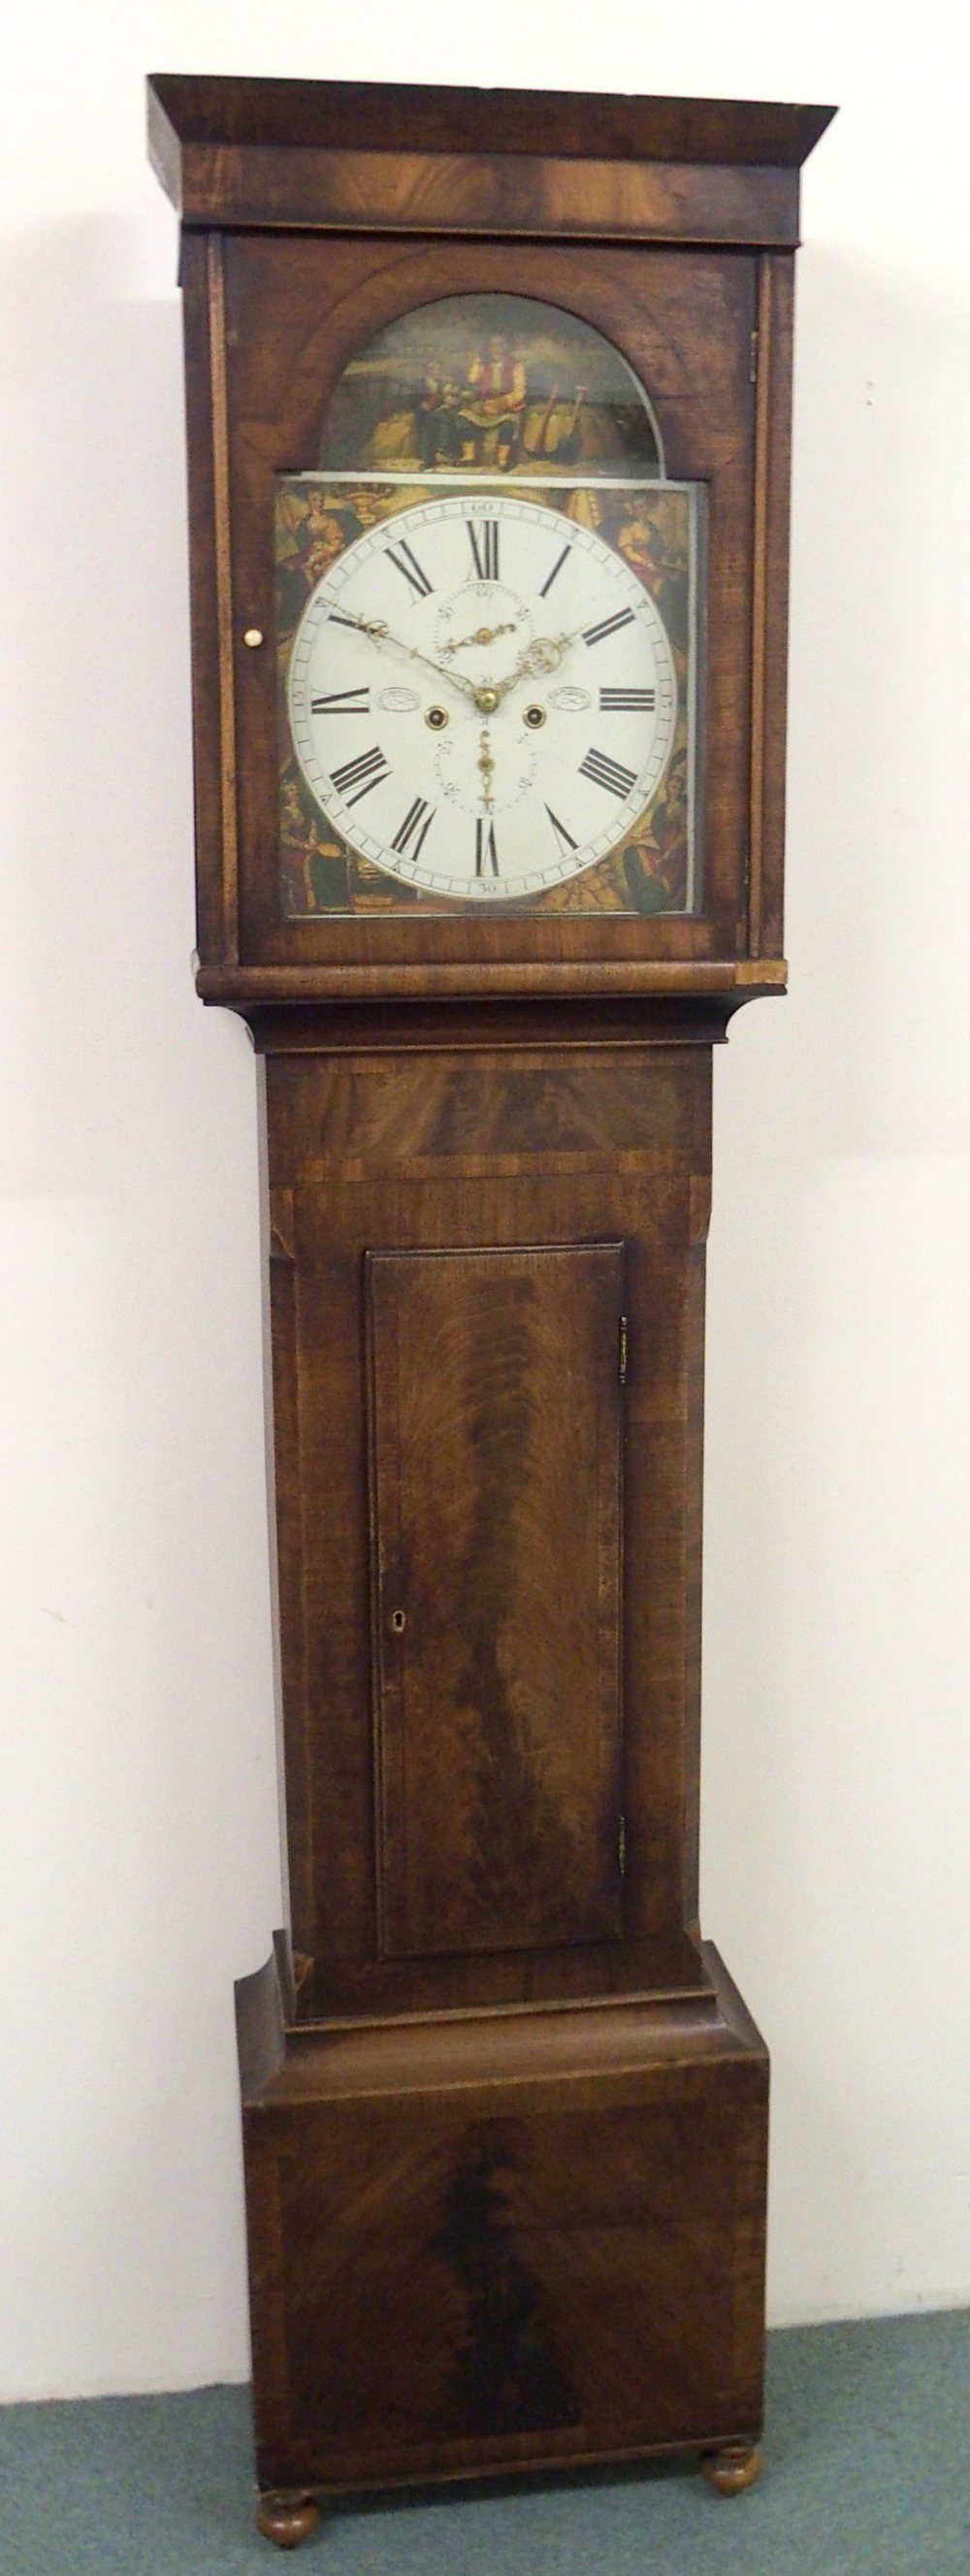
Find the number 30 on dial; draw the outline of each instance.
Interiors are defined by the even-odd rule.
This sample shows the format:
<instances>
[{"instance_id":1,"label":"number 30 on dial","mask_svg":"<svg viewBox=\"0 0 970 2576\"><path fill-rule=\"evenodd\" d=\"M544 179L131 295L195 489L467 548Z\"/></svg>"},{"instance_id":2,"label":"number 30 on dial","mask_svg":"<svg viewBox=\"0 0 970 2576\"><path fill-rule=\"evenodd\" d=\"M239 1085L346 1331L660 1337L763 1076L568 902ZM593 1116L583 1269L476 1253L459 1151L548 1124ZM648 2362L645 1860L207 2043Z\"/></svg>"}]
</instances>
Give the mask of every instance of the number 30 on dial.
<instances>
[{"instance_id":1,"label":"number 30 on dial","mask_svg":"<svg viewBox=\"0 0 970 2576\"><path fill-rule=\"evenodd\" d=\"M289 720L300 768L320 809L349 847L402 882L444 897L493 903L540 893L592 866L629 833L659 787L676 732L677 686L669 640L657 607L632 570L589 529L520 496L476 492L426 501L380 522L349 547L311 594L294 639L288 682Z\"/></svg>"}]
</instances>

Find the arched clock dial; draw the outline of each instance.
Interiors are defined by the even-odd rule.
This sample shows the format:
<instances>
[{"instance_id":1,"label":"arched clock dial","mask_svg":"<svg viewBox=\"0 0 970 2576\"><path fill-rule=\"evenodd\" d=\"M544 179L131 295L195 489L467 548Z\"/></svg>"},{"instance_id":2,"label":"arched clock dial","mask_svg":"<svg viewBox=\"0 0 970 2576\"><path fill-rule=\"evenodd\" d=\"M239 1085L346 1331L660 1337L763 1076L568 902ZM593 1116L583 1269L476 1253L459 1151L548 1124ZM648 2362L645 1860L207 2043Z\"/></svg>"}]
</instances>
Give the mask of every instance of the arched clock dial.
<instances>
[{"instance_id":1,"label":"arched clock dial","mask_svg":"<svg viewBox=\"0 0 970 2576\"><path fill-rule=\"evenodd\" d=\"M404 883L443 897L491 904L540 893L587 870L630 834L658 791L676 737L677 682L670 642L656 603L629 564L589 528L519 494L463 492L416 505L379 522L346 549L312 592L294 637L288 676L289 721L297 760L318 808L351 849Z\"/></svg>"}]
</instances>

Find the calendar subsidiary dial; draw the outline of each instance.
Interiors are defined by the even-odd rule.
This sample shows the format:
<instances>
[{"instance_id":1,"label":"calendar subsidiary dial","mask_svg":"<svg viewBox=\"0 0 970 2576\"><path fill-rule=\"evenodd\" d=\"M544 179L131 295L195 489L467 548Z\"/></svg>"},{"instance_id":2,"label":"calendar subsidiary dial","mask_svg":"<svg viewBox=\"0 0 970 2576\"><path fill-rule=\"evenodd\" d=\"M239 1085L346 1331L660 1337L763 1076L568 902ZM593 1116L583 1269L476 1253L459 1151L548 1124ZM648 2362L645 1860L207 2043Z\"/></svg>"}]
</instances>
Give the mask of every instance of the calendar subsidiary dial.
<instances>
[{"instance_id":1,"label":"calendar subsidiary dial","mask_svg":"<svg viewBox=\"0 0 970 2576\"><path fill-rule=\"evenodd\" d=\"M511 491L487 496L471 489L401 509L352 543L314 588L298 625L289 664L287 702L294 752L316 806L352 850L404 884L447 898L489 905L540 894L591 867L629 834L659 789L675 739L679 691L671 643L657 604L632 567L584 523Z\"/></svg>"}]
</instances>

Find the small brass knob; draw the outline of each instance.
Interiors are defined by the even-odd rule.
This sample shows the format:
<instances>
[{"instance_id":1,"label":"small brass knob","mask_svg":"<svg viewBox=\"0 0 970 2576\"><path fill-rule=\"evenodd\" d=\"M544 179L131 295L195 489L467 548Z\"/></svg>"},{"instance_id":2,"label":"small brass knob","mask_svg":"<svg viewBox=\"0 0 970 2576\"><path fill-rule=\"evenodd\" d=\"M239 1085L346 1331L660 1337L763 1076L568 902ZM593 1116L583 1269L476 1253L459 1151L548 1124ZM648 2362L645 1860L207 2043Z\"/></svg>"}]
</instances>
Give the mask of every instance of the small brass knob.
<instances>
[{"instance_id":1,"label":"small brass knob","mask_svg":"<svg viewBox=\"0 0 970 2576\"><path fill-rule=\"evenodd\" d=\"M257 649L264 643L264 632L256 627L249 627L244 631L243 640L245 645L251 649Z\"/></svg>"}]
</instances>

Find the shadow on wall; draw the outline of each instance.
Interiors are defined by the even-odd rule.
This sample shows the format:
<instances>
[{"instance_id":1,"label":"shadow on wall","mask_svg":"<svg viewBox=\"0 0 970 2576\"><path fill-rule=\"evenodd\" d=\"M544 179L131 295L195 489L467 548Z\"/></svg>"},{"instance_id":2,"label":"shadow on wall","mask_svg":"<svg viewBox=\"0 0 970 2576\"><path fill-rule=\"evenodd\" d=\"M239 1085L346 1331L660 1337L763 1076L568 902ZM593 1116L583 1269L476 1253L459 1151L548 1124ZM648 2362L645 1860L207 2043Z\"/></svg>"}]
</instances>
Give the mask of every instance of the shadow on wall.
<instances>
[{"instance_id":1,"label":"shadow on wall","mask_svg":"<svg viewBox=\"0 0 970 2576\"><path fill-rule=\"evenodd\" d=\"M788 1001L742 1012L715 1070L715 1192L710 1242L705 1597L705 1920L768 2034L798 2031L798 2054L776 2059L773 2189L785 2213L781 2315L806 2311L806 2283L832 2281L831 2303L905 2305L938 2280L940 2299L959 2294L959 2233L944 2243L956 2163L924 1997L949 1994L967 1941L956 1833L967 1785L955 1714L964 1705L970 1630L963 1538L970 1513L970 1366L964 1306L970 1251L970 1098L965 1037L970 885L966 856L966 674L970 661L970 519L958 508L970 439L970 313L965 300L809 246L800 255L796 366L787 880ZM798 2178L814 2137L821 2148L816 2175Z\"/></svg>"},{"instance_id":2,"label":"shadow on wall","mask_svg":"<svg viewBox=\"0 0 970 2576\"><path fill-rule=\"evenodd\" d=\"M193 992L194 896L182 363L179 301L130 294L139 233L128 221L99 218L26 234L0 285L5 402L3 792L6 800L1 1174L7 1484L3 1577L8 1586L14 1879L32 1971L14 2137L27 2141L3 2177L15 2216L10 2314L31 2327L12 2382L38 2390L244 2370L246 2343L231 1982L280 1913L273 1796L272 1687L262 1409L254 1067L246 1031L231 1014L204 1013ZM85 2009L37 2023L36 1994L63 1995L65 1966Z\"/></svg>"},{"instance_id":3,"label":"shadow on wall","mask_svg":"<svg viewBox=\"0 0 970 2576\"><path fill-rule=\"evenodd\" d=\"M76 1080L79 1055L95 1046L116 1058L119 1083L130 1086L146 1002L167 1011L185 989L194 933L191 863L191 775L180 321L177 300L138 302L124 292L132 251L132 226L106 217L46 231L6 271L2 292L9 439L5 510L8 661L3 695L10 735L5 766L12 800L10 918L25 1038L36 1040L41 1079L34 1089L34 1126L19 1129L31 1189L84 1184L85 1084Z\"/></svg>"},{"instance_id":4,"label":"shadow on wall","mask_svg":"<svg viewBox=\"0 0 970 2576\"><path fill-rule=\"evenodd\" d=\"M797 1033L776 1030L782 1097L764 1102L770 1133L774 1106L784 1117L790 1151L793 1113L811 1154L924 1150L929 1139L962 1149L970 1139L970 1085L953 1083L948 1003L962 1011L970 906L966 860L965 715L970 639L970 518L953 503L963 488L970 435L970 303L917 292L893 273L807 246L800 255L796 349L788 779L787 928Z\"/></svg>"}]
</instances>

